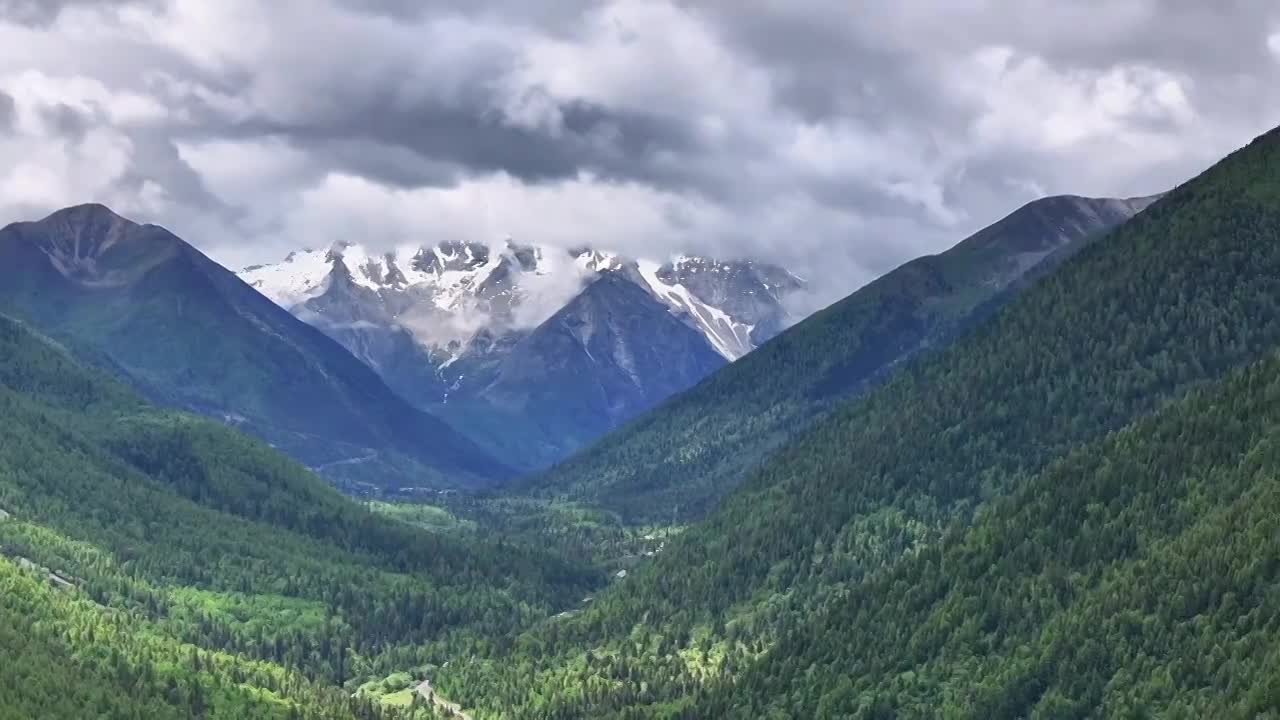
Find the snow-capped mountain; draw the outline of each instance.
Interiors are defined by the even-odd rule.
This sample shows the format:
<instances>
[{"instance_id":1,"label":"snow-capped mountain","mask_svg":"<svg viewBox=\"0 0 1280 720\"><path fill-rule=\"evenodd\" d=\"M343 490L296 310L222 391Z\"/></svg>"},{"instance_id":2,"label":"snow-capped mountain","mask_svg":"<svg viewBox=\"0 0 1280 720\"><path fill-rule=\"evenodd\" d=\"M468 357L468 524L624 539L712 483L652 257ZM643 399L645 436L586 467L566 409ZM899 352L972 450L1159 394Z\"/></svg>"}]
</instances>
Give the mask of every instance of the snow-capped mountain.
<instances>
[{"instance_id":1,"label":"snow-capped mountain","mask_svg":"<svg viewBox=\"0 0 1280 720\"><path fill-rule=\"evenodd\" d=\"M508 243L500 249L477 243L448 243L406 252L372 254L360 245L346 244L326 250L304 250L292 253L281 263L249 267L239 276L278 304L305 316L319 311L308 304L343 285L375 294L386 324L396 324L408 330L424 347L454 357L479 330L498 331L537 324L566 303L601 272L619 272L643 288L706 337L713 349L732 362L791 323L782 300L802 286L802 281L777 266L747 261L722 262L706 258L682 256L665 263L645 259L631 260L614 253L585 249L569 251ZM317 324L352 322L323 317L309 317Z\"/></svg>"},{"instance_id":2,"label":"snow-capped mountain","mask_svg":"<svg viewBox=\"0 0 1280 720\"><path fill-rule=\"evenodd\" d=\"M277 303L339 340L411 401L453 417L457 424L480 436L505 434L512 422L564 415L552 397L537 388L557 387L565 405L588 403L580 414L582 428L557 422L556 440L532 439L533 451L507 436L489 442L532 465L554 460L754 348L792 323L784 300L804 284L782 268L762 263L682 256L666 261L628 258L616 253L587 248L571 250L507 243L495 246L476 243L450 243L378 254L354 244L291 253L283 262L244 269L241 278ZM566 398L564 389L578 383L585 387L607 376L610 392ZM682 365L677 357L660 362L647 351L653 347L677 348L697 361ZM586 354L580 359L541 357L536 349L555 347L561 355L571 346ZM573 377L552 378L548 375L573 366ZM628 311L606 296L628 296ZM604 276L624 282L592 287ZM601 336L581 324L601 324ZM562 338L553 344L544 337L554 332ZM642 296L630 296L627 286L641 290ZM607 335L609 347L593 345ZM501 415L503 431L493 427Z\"/></svg>"}]
</instances>

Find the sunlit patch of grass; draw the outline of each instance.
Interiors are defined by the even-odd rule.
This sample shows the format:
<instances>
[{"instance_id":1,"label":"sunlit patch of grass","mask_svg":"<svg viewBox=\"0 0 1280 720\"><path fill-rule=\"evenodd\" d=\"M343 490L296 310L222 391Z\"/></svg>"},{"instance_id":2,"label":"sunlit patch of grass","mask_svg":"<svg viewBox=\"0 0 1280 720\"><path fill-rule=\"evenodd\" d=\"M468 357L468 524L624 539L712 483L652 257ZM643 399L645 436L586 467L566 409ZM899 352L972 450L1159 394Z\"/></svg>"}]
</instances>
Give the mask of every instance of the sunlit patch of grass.
<instances>
[{"instance_id":1,"label":"sunlit patch of grass","mask_svg":"<svg viewBox=\"0 0 1280 720\"><path fill-rule=\"evenodd\" d=\"M375 501L368 504L370 510L420 528L435 532L456 532L473 530L476 524L472 521L459 518L443 508L437 506L419 503Z\"/></svg>"},{"instance_id":2,"label":"sunlit patch of grass","mask_svg":"<svg viewBox=\"0 0 1280 720\"><path fill-rule=\"evenodd\" d=\"M385 705L397 707L408 707L412 705L416 692L412 687L398 692L382 696L379 701Z\"/></svg>"}]
</instances>

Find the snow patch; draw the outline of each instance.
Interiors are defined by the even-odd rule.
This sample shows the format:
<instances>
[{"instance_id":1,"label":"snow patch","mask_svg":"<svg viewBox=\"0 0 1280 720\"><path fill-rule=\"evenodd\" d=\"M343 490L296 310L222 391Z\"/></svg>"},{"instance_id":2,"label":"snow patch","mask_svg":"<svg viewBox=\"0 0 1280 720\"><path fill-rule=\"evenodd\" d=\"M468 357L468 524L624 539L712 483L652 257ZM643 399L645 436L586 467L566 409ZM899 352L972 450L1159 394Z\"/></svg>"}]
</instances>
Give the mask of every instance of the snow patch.
<instances>
[{"instance_id":1,"label":"snow patch","mask_svg":"<svg viewBox=\"0 0 1280 720\"><path fill-rule=\"evenodd\" d=\"M321 292L328 280L332 266L328 259L328 251L303 250L292 253L281 263L250 268L240 274L240 278L280 306L291 308L302 303L308 298Z\"/></svg>"},{"instance_id":2,"label":"snow patch","mask_svg":"<svg viewBox=\"0 0 1280 720\"><path fill-rule=\"evenodd\" d=\"M726 313L701 301L683 285L664 282L658 275L661 265L651 261L642 260L637 262L638 269L648 288L655 297L692 321L697 329L704 335L716 351L730 361L734 361L754 349L751 337L752 325L736 321Z\"/></svg>"}]
</instances>

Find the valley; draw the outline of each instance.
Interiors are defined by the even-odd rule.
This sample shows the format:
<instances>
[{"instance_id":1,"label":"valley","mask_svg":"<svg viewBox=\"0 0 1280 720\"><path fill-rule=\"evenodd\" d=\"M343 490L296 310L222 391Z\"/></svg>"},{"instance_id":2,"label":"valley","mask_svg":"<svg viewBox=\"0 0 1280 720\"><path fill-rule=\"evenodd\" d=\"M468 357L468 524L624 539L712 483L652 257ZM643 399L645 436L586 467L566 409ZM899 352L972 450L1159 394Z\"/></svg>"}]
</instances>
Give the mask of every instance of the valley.
<instances>
[{"instance_id":1,"label":"valley","mask_svg":"<svg viewBox=\"0 0 1280 720\"><path fill-rule=\"evenodd\" d=\"M231 692L218 703L252 714L252 694L269 690L292 712L395 718L440 715L470 718L755 716L765 708L825 717L840 703L855 718L869 711L834 676L796 697L789 661L866 627L845 623L842 607L860 597L898 592L895 580L953 546L1033 496L1021 488L1049 480L1066 459L1104 455L1127 434L1157 432L1143 417L1201 418L1197 406L1260 373L1280 337L1278 313L1231 316L1236 297L1269 297L1271 247L1254 241L1266 211L1206 247L1196 228L1259 212L1248 201L1220 202L1276 144L1269 136L1155 202L1053 198L1027 206L944 254L906 265L804 322L648 414L580 458L500 487L391 486L355 502L236 428L150 404L156 388L120 365L131 356L49 313L28 293L16 307L57 335L48 337L25 321L3 320L7 363L0 372L12 426L0 463L0 545L20 578L41 580L89 618L120 612L159 643L130 661L147 673L156 654L190 646L188 691L155 695L156 708L204 707L210 692ZM647 307L685 334L693 331L620 270L603 274L523 342L549 342L560 316L616 316ZM725 420L749 417L791 382L770 369L824 367L806 380L807 406L788 400L727 436L716 434L700 404L712 403ZM700 415L710 457L738 459L664 466L669 440L636 442L660 427L688 447L695 435L679 424ZM383 450L313 464L319 474L379 473ZM1232 279L1177 286L1152 279L1178 277L1208 252ZM126 235L137 228L101 208L74 211ZM569 330L547 356L568 357L575 341L593 358L592 341ZM832 327L880 344L871 357L832 338ZM617 472L646 465L672 474L651 487ZM44 235L7 229L11 255ZM80 464L77 483L52 482L65 462ZM1122 293L1156 298L1114 309ZM835 663L826 652L809 660L814 673ZM18 472L33 456L45 458L38 474ZM1090 339L1128 333L1126 343L1091 343ZM916 703L947 703L919 687ZM601 461L612 467L596 477L582 470ZM95 659L85 672L111 671ZM887 633L896 617L874 620Z\"/></svg>"},{"instance_id":2,"label":"valley","mask_svg":"<svg viewBox=\"0 0 1280 720\"><path fill-rule=\"evenodd\" d=\"M855 10L837 3L536 2L400 3L133 0L0 3L0 720L1032 720L1280 718L1280 126L1280 13L1250 2L1208 10L1183 3L889 3Z\"/></svg>"},{"instance_id":3,"label":"valley","mask_svg":"<svg viewBox=\"0 0 1280 720\"><path fill-rule=\"evenodd\" d=\"M850 624L838 607L856 599L931 587L917 574L904 586L893 579L911 567L928 568L937 582L946 582L931 553L958 540L971 522L981 542L1003 543L1002 534L1045 523L997 524L988 514L1038 497L1018 489L1041 474L1060 478L1060 466L1123 448L1130 454L1157 426L1139 420L1158 407L1169 418L1224 427L1201 407L1207 402L1241 420L1251 411L1215 394L1268 377L1277 315L1258 305L1247 317L1230 312L1238 297L1271 298L1273 245L1258 239L1276 216L1268 199L1232 190L1266 169L1277 146L1274 132L1163 199L1116 233L1084 249L973 333L901 370L888 382L814 425L750 477L708 520L675 538L670 549L605 593L580 615L527 631L518 646L500 658L452 666L438 683L454 697L474 697L481 707L532 708L513 717L623 713L627 707L675 717L754 717L764 714L870 717L886 713L945 705L944 696L898 694L898 700L867 704L867 691L842 693L841 669L862 656L831 659L844 633L900 628L891 617ZM990 698L956 711L975 716L1020 716L1035 705L1085 697L1076 685L1047 696L997 683ZM812 681L794 677L792 658L807 652L833 669L830 678ZM1189 277L1180 264L1201 268L1193 282L1177 287L1157 278ZM1216 447L1208 430L1182 429L1170 437L1194 437ZM537 688L582 688L548 702ZM1098 478L1095 494L1119 481L1115 470ZM1118 543L1116 563L1128 563L1130 544ZM988 572L1004 572L1010 560L991 559ZM740 680L774 689L746 694ZM1127 337L1124 343L1088 342L1088 338ZM1144 473L1154 464L1137 462L1129 473ZM1239 391L1264 403L1265 390ZM1208 236L1199 228L1236 228ZM1151 515L1136 515L1131 522L1153 523ZM1046 478L1064 493L1074 486ZM1165 405L1189 392L1197 399ZM1205 702L1183 695L1186 708ZM959 602L983 596L976 587ZM953 673L948 654L938 667ZM1215 237L1221 246L1205 247L1204 238ZM1108 543L1096 531L1086 541ZM1065 499L1041 507L1063 509ZM1002 625L975 627L990 634Z\"/></svg>"},{"instance_id":4,"label":"valley","mask_svg":"<svg viewBox=\"0 0 1280 720\"><path fill-rule=\"evenodd\" d=\"M821 360L829 375L808 381L828 394L805 410L789 409L771 421L809 425L766 441L781 426L743 427L733 443L754 443L766 460L744 477L718 508L639 503L610 480L587 486L558 481L579 460L496 490L408 489L354 504L234 429L149 405L90 352L69 350L16 321L5 321L9 366L4 379L15 419L30 415L31 446L53 459L72 441L104 477L72 505L60 505L70 488L12 475L0 491L5 507L23 511L0 526L0 542L19 567L108 611L124 611L169 642L192 643L241 663L262 663L348 693L316 699L298 685L292 707L339 702L389 717L435 710L468 718L566 716L649 707L649 712L735 715L740 707L739 676L775 682L789 671L770 667L775 657L865 586L886 581L987 515L981 497L1012 498L1063 453L1104 443L1106 436L1186 392L1266 357L1280 313L1222 326L1232 298L1271 283L1269 247L1248 242L1255 228L1220 237L1219 258L1250 252L1221 269L1235 280L1174 288L1148 285L1153 262L1170 278L1205 250L1182 218L1236 217L1245 210L1204 205L1202 188L1235 182L1250 155L1274 152L1270 138L1156 202L1053 199L1029 206L960 245L931 273L948 284L917 286L920 270L910 264L778 337L638 424L672 428L704 394L727 414L766 400L757 370L813 357L812 343L848 314L892 312L885 297L916 297L906 308L949 307L931 326L899 326L875 314L867 318L902 354L860 371L862 380L834 380L852 367L840 354ZM1119 292L1143 292L1145 287L1195 309L1170 328L1146 319L1170 302L1130 303L1127 317L1101 312ZM682 469L684 490L713 487L725 467L712 463ZM629 279L608 273L590 285L636 296L630 306L655 301ZM1153 237L1164 237L1163 252L1136 274L1115 255L1141 253ZM93 518L130 516L120 503L125 497L155 509L133 529ZM378 450L313 466L320 473L377 463ZM1084 338L1112 327L1142 334L1123 345L1090 344ZM224 540L173 528L242 527ZM1046 239L1034 235L1083 211L1081 223ZM660 443L626 449L630 457L660 457ZM89 214L128 232L133 227L91 208ZM1020 407L1017 426L1000 421L1004 407ZM1220 328L1216 345L1199 345L1205 328ZM1137 218L1108 235L1109 226L1140 210ZM980 483L958 469L985 466ZM70 435L46 435L49 422ZM620 453L607 443L590 453ZM244 533L262 540L227 543Z\"/></svg>"},{"instance_id":5,"label":"valley","mask_svg":"<svg viewBox=\"0 0 1280 720\"><path fill-rule=\"evenodd\" d=\"M800 323L781 336L668 403L661 411L645 415L556 467L516 480L522 491L546 497L566 497L603 507L626 517L629 522L680 521L703 516L756 465L792 437L843 403L874 387L915 356L941 347L1000 310L1036 279L1147 206L1154 198L1096 199L1065 196L1039 200L1025 206L941 254L910 261Z\"/></svg>"}]
</instances>

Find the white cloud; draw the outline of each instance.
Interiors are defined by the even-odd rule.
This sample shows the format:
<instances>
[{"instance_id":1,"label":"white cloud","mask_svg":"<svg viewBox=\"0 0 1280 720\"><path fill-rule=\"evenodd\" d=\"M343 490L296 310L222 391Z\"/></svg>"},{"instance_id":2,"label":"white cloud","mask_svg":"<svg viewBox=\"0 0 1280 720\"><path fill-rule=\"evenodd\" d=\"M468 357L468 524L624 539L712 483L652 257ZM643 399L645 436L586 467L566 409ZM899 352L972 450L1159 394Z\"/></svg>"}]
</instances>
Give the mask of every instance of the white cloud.
<instances>
[{"instance_id":1,"label":"white cloud","mask_svg":"<svg viewBox=\"0 0 1280 720\"><path fill-rule=\"evenodd\" d=\"M1183 88L1184 79L1152 67L1119 65L1103 69L1057 70L1037 56L1021 55L1008 47L991 47L976 52L971 62L956 68L954 88L980 108L973 128L980 142L991 144L1020 144L1038 150L1063 150L1101 138L1130 137L1146 134L1175 134L1195 120L1195 113Z\"/></svg>"},{"instance_id":2,"label":"white cloud","mask_svg":"<svg viewBox=\"0 0 1280 720\"><path fill-rule=\"evenodd\" d=\"M416 13L395 16L332 0L72 2L49 22L30 24L38 4L24 5L25 24L0 18L0 92L13 98L12 118L0 117L0 215L15 220L71 203L97 200L168 226L233 266L274 259L295 247L355 238L377 248L450 239L521 241L617 248L635 255L682 251L773 259L818 282L826 300L913 256L936 251L1039 194L1063 192L1103 195L1151 193L1181 181L1280 119L1280 61L1280 37L1272 2L1234 0L1231 14L1171 0L938 2L907 0L855 9L841 0L741 3L689 3L670 1L424 3Z\"/></svg>"},{"instance_id":3,"label":"white cloud","mask_svg":"<svg viewBox=\"0 0 1280 720\"><path fill-rule=\"evenodd\" d=\"M233 204L249 207L265 198L279 188L293 188L319 178L304 152L290 146L281 139L268 137L245 140L218 139L177 143L179 156L201 176L215 194Z\"/></svg>"},{"instance_id":4,"label":"white cloud","mask_svg":"<svg viewBox=\"0 0 1280 720\"><path fill-rule=\"evenodd\" d=\"M589 100L611 107L658 113L676 109L709 123L767 109L770 104L770 81L767 73L735 56L716 38L714 29L695 16L663 0L622 0L603 4L585 19L582 32L572 37L534 37L521 51L521 67L510 79L518 90L540 86L559 98Z\"/></svg>"},{"instance_id":5,"label":"white cloud","mask_svg":"<svg viewBox=\"0 0 1280 720\"><path fill-rule=\"evenodd\" d=\"M526 185L503 173L469 179L449 188L393 189L356 176L332 174L301 194L299 203L287 216L284 234L308 237L315 246L346 240L384 249L400 245L460 241L496 242L508 237L522 243L545 244L566 249L584 246L637 248L649 246L655 254L667 255L718 233L727 220L719 209L707 203L633 183L603 182L589 176L556 184Z\"/></svg>"},{"instance_id":6,"label":"white cloud","mask_svg":"<svg viewBox=\"0 0 1280 720\"><path fill-rule=\"evenodd\" d=\"M28 132L39 133L48 132L46 112L60 108L68 108L116 127L124 128L158 123L168 118L168 111L160 101L145 94L124 90L112 90L95 78L80 76L52 76L35 69L30 69L5 77L0 77L0 88L16 101L20 126Z\"/></svg>"},{"instance_id":7,"label":"white cloud","mask_svg":"<svg viewBox=\"0 0 1280 720\"><path fill-rule=\"evenodd\" d=\"M304 122L313 115L355 114L379 102L411 107L427 99L453 103L485 81L483 73L514 51L511 46L523 37L515 27L480 25L461 18L444 17L432 22L398 22L314 0L219 0L175 0L159 10L135 8L125 14L128 25L148 35L169 50L209 72L239 77L246 81L238 99L250 107L280 122Z\"/></svg>"},{"instance_id":8,"label":"white cloud","mask_svg":"<svg viewBox=\"0 0 1280 720\"><path fill-rule=\"evenodd\" d=\"M129 166L132 144L125 135L102 128L91 130L75 140L21 134L0 142L0 196L5 207L47 209L66 204L66 198L80 198L113 203L124 211L139 207L131 195L116 193L112 188Z\"/></svg>"},{"instance_id":9,"label":"white cloud","mask_svg":"<svg viewBox=\"0 0 1280 720\"><path fill-rule=\"evenodd\" d=\"M80 76L51 76L34 69L0 76L0 91L13 100L13 125L8 136L0 134L0 209L11 208L17 211L43 211L74 202L94 201L110 202L124 211L155 208L156 188L149 189L150 204L132 192L118 192L118 184L132 166L135 147L127 129L164 121L166 109L152 98L132 92L113 91L96 79Z\"/></svg>"}]
</instances>

